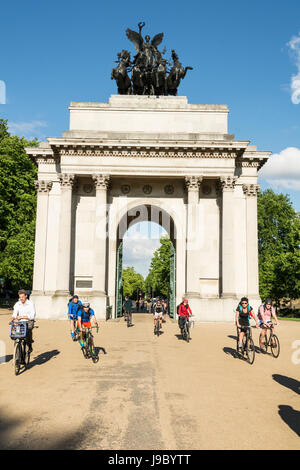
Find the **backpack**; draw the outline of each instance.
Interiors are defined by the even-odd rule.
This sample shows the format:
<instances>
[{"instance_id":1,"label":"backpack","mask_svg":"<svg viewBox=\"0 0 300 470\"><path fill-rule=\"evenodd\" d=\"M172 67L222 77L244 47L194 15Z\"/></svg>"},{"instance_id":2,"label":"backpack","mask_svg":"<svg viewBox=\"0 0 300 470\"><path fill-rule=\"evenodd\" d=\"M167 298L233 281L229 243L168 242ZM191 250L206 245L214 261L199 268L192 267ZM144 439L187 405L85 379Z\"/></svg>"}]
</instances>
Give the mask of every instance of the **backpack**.
<instances>
[{"instance_id":1,"label":"backpack","mask_svg":"<svg viewBox=\"0 0 300 470\"><path fill-rule=\"evenodd\" d=\"M179 309L182 304L183 303L181 303L177 305L177 315L179 315Z\"/></svg>"},{"instance_id":2,"label":"backpack","mask_svg":"<svg viewBox=\"0 0 300 470\"><path fill-rule=\"evenodd\" d=\"M247 307L248 315L252 316L251 313L252 308L248 303ZM242 313L242 306L239 302L238 306L240 314Z\"/></svg>"}]
</instances>

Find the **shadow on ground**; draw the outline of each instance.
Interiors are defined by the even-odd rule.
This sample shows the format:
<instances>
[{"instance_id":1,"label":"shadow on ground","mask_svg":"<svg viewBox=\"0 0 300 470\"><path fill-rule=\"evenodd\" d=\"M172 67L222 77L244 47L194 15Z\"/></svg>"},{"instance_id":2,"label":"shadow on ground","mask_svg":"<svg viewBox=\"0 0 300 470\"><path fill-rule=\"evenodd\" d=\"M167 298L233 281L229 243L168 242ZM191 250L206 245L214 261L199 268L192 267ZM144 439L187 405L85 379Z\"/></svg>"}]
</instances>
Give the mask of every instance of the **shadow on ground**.
<instances>
[{"instance_id":1,"label":"shadow on ground","mask_svg":"<svg viewBox=\"0 0 300 470\"><path fill-rule=\"evenodd\" d=\"M279 408L278 413L284 422L300 437L300 411L298 411L294 409L290 406L284 405L279 405Z\"/></svg>"},{"instance_id":2,"label":"shadow on ground","mask_svg":"<svg viewBox=\"0 0 300 470\"><path fill-rule=\"evenodd\" d=\"M28 369L29 369L37 365L42 365L44 364L53 358L55 358L61 352L56 349L54 350L48 351L41 354L40 354L31 361L28 367Z\"/></svg>"},{"instance_id":3,"label":"shadow on ground","mask_svg":"<svg viewBox=\"0 0 300 470\"><path fill-rule=\"evenodd\" d=\"M272 376L273 380L274 380L281 385L286 387L298 394L300 395L300 381L297 380L283 375L277 374L273 374Z\"/></svg>"},{"instance_id":4,"label":"shadow on ground","mask_svg":"<svg viewBox=\"0 0 300 470\"><path fill-rule=\"evenodd\" d=\"M4 363L9 362L13 359L13 355L8 355L0 357L0 364Z\"/></svg>"}]
</instances>

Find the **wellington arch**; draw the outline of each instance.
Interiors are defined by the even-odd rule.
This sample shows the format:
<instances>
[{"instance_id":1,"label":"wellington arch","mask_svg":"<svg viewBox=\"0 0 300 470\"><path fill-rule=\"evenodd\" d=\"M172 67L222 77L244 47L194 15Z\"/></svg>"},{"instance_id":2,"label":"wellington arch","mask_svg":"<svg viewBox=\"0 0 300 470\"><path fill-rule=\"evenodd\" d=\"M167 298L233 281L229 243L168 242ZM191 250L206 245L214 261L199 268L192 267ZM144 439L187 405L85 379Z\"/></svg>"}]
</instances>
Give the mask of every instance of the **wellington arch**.
<instances>
[{"instance_id":1,"label":"wellington arch","mask_svg":"<svg viewBox=\"0 0 300 470\"><path fill-rule=\"evenodd\" d=\"M174 260L175 304L179 304L183 296L187 297L197 321L232 321L233 310L241 296L247 295L254 308L259 304L257 218L258 171L269 157L270 151L260 151L247 140L235 140L234 135L228 133L228 109L226 105L189 104L185 96L158 96L112 95L107 103L72 102L70 106L70 128L59 137L50 137L36 148L26 148L27 154L38 164L37 194L37 213L33 289L32 295L39 318L64 319L70 294L77 293L82 299L89 299L99 318L106 318L107 307L112 307L112 317L118 316L118 249L120 245L122 227L137 221L158 219L161 225L168 224L176 256Z\"/></svg>"}]
</instances>

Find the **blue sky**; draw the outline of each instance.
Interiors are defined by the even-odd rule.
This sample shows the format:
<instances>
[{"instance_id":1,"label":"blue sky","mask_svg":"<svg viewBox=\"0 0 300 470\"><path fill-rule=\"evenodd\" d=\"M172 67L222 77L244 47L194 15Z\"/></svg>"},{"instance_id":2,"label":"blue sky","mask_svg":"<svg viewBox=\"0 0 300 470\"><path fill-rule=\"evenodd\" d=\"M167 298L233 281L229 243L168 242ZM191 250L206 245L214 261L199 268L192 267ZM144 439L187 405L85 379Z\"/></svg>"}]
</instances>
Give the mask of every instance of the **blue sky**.
<instances>
[{"instance_id":1,"label":"blue sky","mask_svg":"<svg viewBox=\"0 0 300 470\"><path fill-rule=\"evenodd\" d=\"M127 1L102 2L92 0L28 1L1 2L1 23L2 41L0 71L0 102L3 103L3 84L6 86L5 104L0 104L0 117L8 119L11 131L29 137L60 136L68 127L68 106L71 101L107 101L110 95L116 93L116 85L109 77L118 51L128 48L133 55L134 49L125 34L126 28L136 29L139 21L147 22L143 32L152 36L161 31L165 34L161 49L165 46L169 58L171 49L175 49L184 65L193 66L194 70L188 74L179 89L179 94L187 96L190 103L228 104L229 110L229 131L238 139L248 139L260 149L273 151L272 162L266 166L259 181L263 189L270 187L277 191L289 194L296 210L300 209L300 0L266 0L156 1L147 2Z\"/></svg>"}]
</instances>

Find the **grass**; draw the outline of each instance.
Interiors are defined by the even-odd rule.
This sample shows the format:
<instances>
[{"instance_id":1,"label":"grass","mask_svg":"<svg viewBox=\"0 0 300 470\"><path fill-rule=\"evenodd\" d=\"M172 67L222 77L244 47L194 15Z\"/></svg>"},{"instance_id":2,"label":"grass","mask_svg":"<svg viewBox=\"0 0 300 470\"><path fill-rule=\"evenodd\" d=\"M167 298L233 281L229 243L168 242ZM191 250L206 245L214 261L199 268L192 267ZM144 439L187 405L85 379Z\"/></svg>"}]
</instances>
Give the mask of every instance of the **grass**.
<instances>
[{"instance_id":1,"label":"grass","mask_svg":"<svg viewBox=\"0 0 300 470\"><path fill-rule=\"evenodd\" d=\"M281 320L297 321L300 321L300 318L298 317L282 317L278 316L278 319Z\"/></svg>"}]
</instances>

